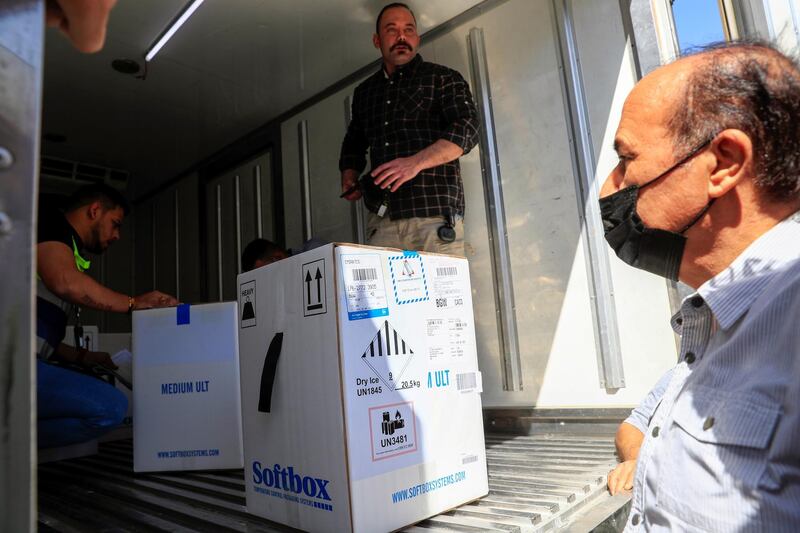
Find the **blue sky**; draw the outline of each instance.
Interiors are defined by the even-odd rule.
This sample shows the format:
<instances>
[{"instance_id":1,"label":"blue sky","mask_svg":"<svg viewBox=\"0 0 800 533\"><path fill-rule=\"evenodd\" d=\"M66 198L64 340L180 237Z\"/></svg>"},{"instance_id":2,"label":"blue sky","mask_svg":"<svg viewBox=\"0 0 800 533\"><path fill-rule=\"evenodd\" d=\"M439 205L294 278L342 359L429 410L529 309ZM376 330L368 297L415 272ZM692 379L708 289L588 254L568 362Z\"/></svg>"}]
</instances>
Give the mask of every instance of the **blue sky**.
<instances>
[{"instance_id":1,"label":"blue sky","mask_svg":"<svg viewBox=\"0 0 800 533\"><path fill-rule=\"evenodd\" d=\"M673 13L681 51L685 51L690 48L724 40L724 35L717 0L674 0L673 7Z\"/></svg>"}]
</instances>

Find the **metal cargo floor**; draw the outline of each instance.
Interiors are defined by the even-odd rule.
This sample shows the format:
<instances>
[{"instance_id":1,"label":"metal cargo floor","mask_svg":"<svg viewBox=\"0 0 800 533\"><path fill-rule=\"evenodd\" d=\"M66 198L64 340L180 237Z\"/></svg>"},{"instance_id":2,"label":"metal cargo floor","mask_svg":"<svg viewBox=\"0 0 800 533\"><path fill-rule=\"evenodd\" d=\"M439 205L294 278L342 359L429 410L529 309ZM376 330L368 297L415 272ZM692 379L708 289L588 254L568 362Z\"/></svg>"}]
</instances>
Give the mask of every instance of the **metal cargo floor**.
<instances>
[{"instance_id":1,"label":"metal cargo floor","mask_svg":"<svg viewBox=\"0 0 800 533\"><path fill-rule=\"evenodd\" d=\"M39 530L71 532L96 531L214 531L293 531L288 528L245 513L244 470L134 474L132 468L132 441L100 443L99 455L39 465ZM406 531L417 533L441 531L474 532L479 531L526 532L568 529L588 530L619 508L625 500L610 499L605 487L606 474L616 463L613 440L607 436L585 436L552 434L532 436L490 435L486 436L490 494L484 498L409 527Z\"/></svg>"}]
</instances>

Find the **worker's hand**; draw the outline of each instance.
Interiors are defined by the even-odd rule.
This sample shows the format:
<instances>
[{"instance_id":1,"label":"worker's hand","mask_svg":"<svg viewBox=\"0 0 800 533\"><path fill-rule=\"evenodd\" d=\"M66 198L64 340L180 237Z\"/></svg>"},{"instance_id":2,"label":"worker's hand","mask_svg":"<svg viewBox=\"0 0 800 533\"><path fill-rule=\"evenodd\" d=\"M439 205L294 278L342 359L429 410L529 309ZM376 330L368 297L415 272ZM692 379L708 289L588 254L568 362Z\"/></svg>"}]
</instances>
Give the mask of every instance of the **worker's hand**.
<instances>
[{"instance_id":1,"label":"worker's hand","mask_svg":"<svg viewBox=\"0 0 800 533\"><path fill-rule=\"evenodd\" d=\"M110 369L115 370L118 368L114 363L108 352L103 352L85 351L81 359L81 363L86 366L100 365Z\"/></svg>"},{"instance_id":2,"label":"worker's hand","mask_svg":"<svg viewBox=\"0 0 800 533\"><path fill-rule=\"evenodd\" d=\"M625 461L617 465L608 475L608 489L611 495L615 495L624 491L628 491L632 490L637 460L632 460Z\"/></svg>"},{"instance_id":3,"label":"worker's hand","mask_svg":"<svg viewBox=\"0 0 800 533\"><path fill-rule=\"evenodd\" d=\"M351 169L347 169L343 171L341 180L342 184L342 194L354 187L358 182L358 172ZM348 194L343 196L346 200L351 201L359 200L362 196L361 189L356 187Z\"/></svg>"},{"instance_id":4,"label":"worker's hand","mask_svg":"<svg viewBox=\"0 0 800 533\"><path fill-rule=\"evenodd\" d=\"M374 169L371 174L375 178L374 183L382 189L390 188L390 192L394 192L405 183L416 177L420 170L418 166L416 158L412 157L398 158L383 164Z\"/></svg>"},{"instance_id":5,"label":"worker's hand","mask_svg":"<svg viewBox=\"0 0 800 533\"><path fill-rule=\"evenodd\" d=\"M78 50L88 53L96 52L102 49L105 40L107 23L111 9L115 6L116 0L46 0L46 21L48 26L58 28L73 44Z\"/></svg>"},{"instance_id":6,"label":"worker's hand","mask_svg":"<svg viewBox=\"0 0 800 533\"><path fill-rule=\"evenodd\" d=\"M179 303L177 299L167 294L157 291L152 291L141 295L134 298L134 310L177 306Z\"/></svg>"}]
</instances>

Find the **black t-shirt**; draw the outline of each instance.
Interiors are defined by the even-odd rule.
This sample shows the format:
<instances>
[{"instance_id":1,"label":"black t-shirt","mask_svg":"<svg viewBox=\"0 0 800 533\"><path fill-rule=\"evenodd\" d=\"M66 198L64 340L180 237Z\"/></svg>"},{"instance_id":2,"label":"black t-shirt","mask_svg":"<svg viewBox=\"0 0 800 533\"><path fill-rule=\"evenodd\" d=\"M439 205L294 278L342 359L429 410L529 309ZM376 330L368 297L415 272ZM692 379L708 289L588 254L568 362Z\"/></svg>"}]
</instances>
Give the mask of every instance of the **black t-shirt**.
<instances>
[{"instance_id":1,"label":"black t-shirt","mask_svg":"<svg viewBox=\"0 0 800 533\"><path fill-rule=\"evenodd\" d=\"M37 337L44 342L38 349L38 356L46 360L64 338L67 322L72 313L73 304L65 301L51 292L40 278L37 284ZM38 222L37 237L37 243L52 242L59 242L65 244L71 252L73 248L73 239L80 252L84 243L58 207L47 202L41 202Z\"/></svg>"},{"instance_id":2,"label":"black t-shirt","mask_svg":"<svg viewBox=\"0 0 800 533\"><path fill-rule=\"evenodd\" d=\"M80 252L83 247L83 243L81 239L67 220L64 215L58 208L50 206L42 205L39 214L37 236L37 243L49 242L53 241L57 242L61 242L68 246L71 251L73 248L73 238Z\"/></svg>"}]
</instances>

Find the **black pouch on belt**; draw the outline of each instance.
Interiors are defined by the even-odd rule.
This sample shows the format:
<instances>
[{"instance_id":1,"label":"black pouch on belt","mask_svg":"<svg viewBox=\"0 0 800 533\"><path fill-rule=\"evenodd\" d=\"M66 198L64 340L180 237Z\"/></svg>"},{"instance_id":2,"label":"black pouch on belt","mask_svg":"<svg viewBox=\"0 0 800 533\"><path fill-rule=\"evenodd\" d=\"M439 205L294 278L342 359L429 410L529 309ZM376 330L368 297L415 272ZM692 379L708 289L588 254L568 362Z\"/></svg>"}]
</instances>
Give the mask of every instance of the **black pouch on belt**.
<instances>
[{"instance_id":1,"label":"black pouch on belt","mask_svg":"<svg viewBox=\"0 0 800 533\"><path fill-rule=\"evenodd\" d=\"M381 189L379 186L375 185L374 180L370 173L368 173L359 178L359 184L364 201L366 206L371 212L376 213L380 210L381 205L385 202L388 204L388 190Z\"/></svg>"}]
</instances>

